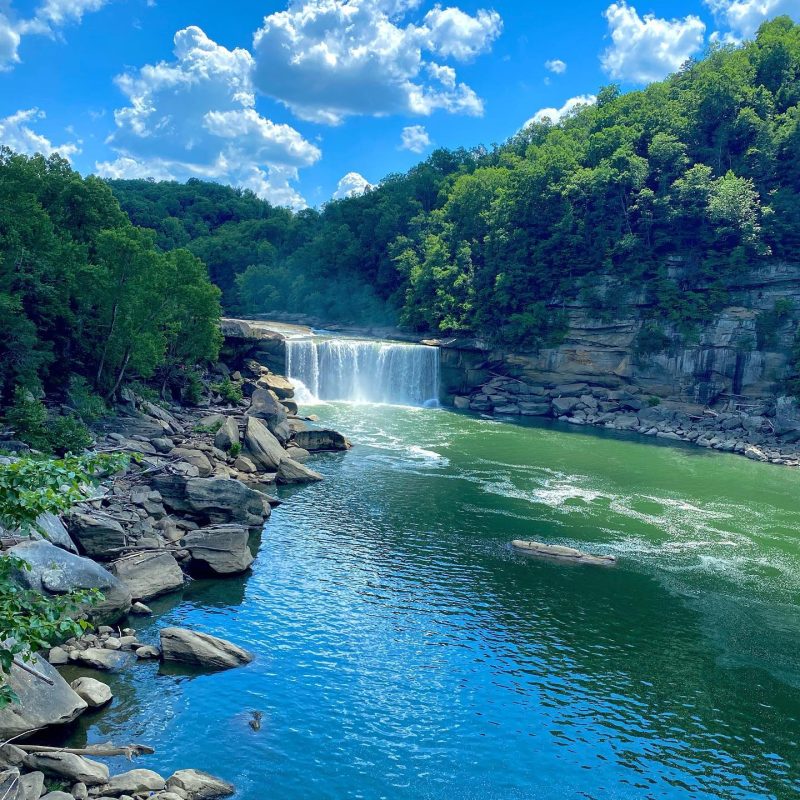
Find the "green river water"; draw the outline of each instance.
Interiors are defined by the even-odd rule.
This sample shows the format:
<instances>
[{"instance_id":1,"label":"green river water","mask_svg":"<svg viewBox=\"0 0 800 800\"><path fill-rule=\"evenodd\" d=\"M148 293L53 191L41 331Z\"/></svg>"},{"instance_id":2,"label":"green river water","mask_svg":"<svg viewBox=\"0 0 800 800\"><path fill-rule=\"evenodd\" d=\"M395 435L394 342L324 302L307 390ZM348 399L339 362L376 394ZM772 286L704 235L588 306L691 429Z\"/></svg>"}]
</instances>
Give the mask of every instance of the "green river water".
<instances>
[{"instance_id":1,"label":"green river water","mask_svg":"<svg viewBox=\"0 0 800 800\"><path fill-rule=\"evenodd\" d=\"M212 675L199 675L141 664L110 678L117 697L111 708L81 721L73 741L147 741L159 752L137 764L163 772L192 765L234 781L242 800L265 798L487 798L792 798L800 792L800 473L728 455L552 425L526 426L431 409L333 404L308 408L357 443L351 453L318 455L311 464L327 478L323 484L281 492L286 501L264 529L252 575L221 582L196 582L182 594L153 603L160 616L139 623L141 638L155 642L159 625L180 624L232 639L255 652L253 665ZM619 556L612 569L548 563L515 555L507 545L514 538L531 538ZM265 714L260 732L247 726L253 709Z\"/></svg>"}]
</instances>

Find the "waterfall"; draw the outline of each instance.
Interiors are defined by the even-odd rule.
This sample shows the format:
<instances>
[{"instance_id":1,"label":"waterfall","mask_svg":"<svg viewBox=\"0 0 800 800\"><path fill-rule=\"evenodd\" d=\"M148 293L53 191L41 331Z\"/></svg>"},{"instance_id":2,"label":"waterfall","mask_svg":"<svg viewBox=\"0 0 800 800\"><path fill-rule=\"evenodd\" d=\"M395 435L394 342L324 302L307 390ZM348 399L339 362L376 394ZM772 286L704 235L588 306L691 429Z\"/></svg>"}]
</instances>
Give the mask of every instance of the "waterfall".
<instances>
[{"instance_id":1,"label":"waterfall","mask_svg":"<svg viewBox=\"0 0 800 800\"><path fill-rule=\"evenodd\" d=\"M286 344L288 377L303 384L317 399L324 400L423 406L437 403L439 392L439 348L420 345L349 339L321 339L287 339Z\"/></svg>"}]
</instances>

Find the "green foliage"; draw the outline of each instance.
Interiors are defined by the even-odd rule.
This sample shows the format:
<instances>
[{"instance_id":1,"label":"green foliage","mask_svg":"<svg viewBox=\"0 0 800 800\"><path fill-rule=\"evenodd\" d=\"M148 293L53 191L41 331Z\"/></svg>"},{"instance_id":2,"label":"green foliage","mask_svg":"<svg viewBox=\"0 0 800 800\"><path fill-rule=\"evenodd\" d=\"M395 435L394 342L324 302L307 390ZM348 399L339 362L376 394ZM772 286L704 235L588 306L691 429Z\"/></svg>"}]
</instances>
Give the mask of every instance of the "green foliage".
<instances>
[{"instance_id":1,"label":"green foliage","mask_svg":"<svg viewBox=\"0 0 800 800\"><path fill-rule=\"evenodd\" d=\"M223 425L223 421L219 421L209 425L205 425L199 424L193 427L193 431L197 433L204 433L214 435L221 429Z\"/></svg>"},{"instance_id":2,"label":"green foliage","mask_svg":"<svg viewBox=\"0 0 800 800\"><path fill-rule=\"evenodd\" d=\"M634 348L637 355L646 356L666 351L669 347L671 343L670 339L658 325L652 323L648 323L643 326L637 335Z\"/></svg>"},{"instance_id":3,"label":"green foliage","mask_svg":"<svg viewBox=\"0 0 800 800\"><path fill-rule=\"evenodd\" d=\"M104 400L92 390L85 378L81 376L71 376L67 396L68 405L75 413L79 419L86 423L94 422L106 416L109 410Z\"/></svg>"},{"instance_id":4,"label":"green foliage","mask_svg":"<svg viewBox=\"0 0 800 800\"><path fill-rule=\"evenodd\" d=\"M648 407L658 407L661 403L661 398L654 396L652 396L647 399L647 403Z\"/></svg>"},{"instance_id":5,"label":"green foliage","mask_svg":"<svg viewBox=\"0 0 800 800\"><path fill-rule=\"evenodd\" d=\"M234 382L227 376L219 382L211 385L212 390L221 396L224 401L234 405L242 401L243 397L242 389L240 384Z\"/></svg>"},{"instance_id":6,"label":"green foliage","mask_svg":"<svg viewBox=\"0 0 800 800\"><path fill-rule=\"evenodd\" d=\"M137 224L152 227L162 248L185 247L208 263L229 307L255 312L286 311L354 323L396 318L414 331L450 334L478 334L504 346L537 347L558 340L564 329L563 309L586 300L598 318L612 318L626 300L644 294L650 306L650 329L643 334L639 352L652 354L669 346L657 330L669 328L688 339L732 300L736 280L770 256L797 260L800 238L800 26L784 16L762 25L755 40L738 47L722 46L663 81L624 95L615 85L600 89L596 105L584 107L557 123L535 123L493 149L438 151L403 175L391 175L365 195L327 204L322 210L290 214L243 192L190 180L186 185L140 181L113 182L114 193Z\"/></svg>"},{"instance_id":7,"label":"green foliage","mask_svg":"<svg viewBox=\"0 0 800 800\"><path fill-rule=\"evenodd\" d=\"M240 442L235 442L231 444L228 453L232 458L236 458L241 454L242 450L242 446Z\"/></svg>"},{"instance_id":8,"label":"green foliage","mask_svg":"<svg viewBox=\"0 0 800 800\"><path fill-rule=\"evenodd\" d=\"M15 391L13 403L6 413L6 421L14 430L19 439L33 448L44 453L64 455L68 453L80 453L92 444L93 439L87 427L79 418L72 416L49 415L43 403L35 398L26 390L18 386Z\"/></svg>"},{"instance_id":9,"label":"green foliage","mask_svg":"<svg viewBox=\"0 0 800 800\"><path fill-rule=\"evenodd\" d=\"M7 553L0 555L0 630L4 634L0 648L0 708L14 700L14 694L3 678L9 674L15 657L29 662L34 653L72 636L81 634L89 625L78 615L103 597L96 591L78 591L56 596L46 595L22 587L14 579L15 573L28 569L28 564ZM19 535L29 535L36 528L36 519L43 513L59 513L88 496L100 476L125 468L128 458L120 455L95 455L60 460L24 458L0 464L0 526Z\"/></svg>"},{"instance_id":10,"label":"green foliage","mask_svg":"<svg viewBox=\"0 0 800 800\"><path fill-rule=\"evenodd\" d=\"M83 178L58 156L30 158L0 147L0 402L7 401L15 386L42 387L62 399L73 372L84 379L84 386L75 390L85 402L89 388L109 399L126 380L159 378L166 385L178 368L216 359L219 348L219 290L210 283L206 268L193 254L179 248L165 253L156 246L154 232L134 227L119 206L106 183L94 177ZM75 411L91 415L101 410L95 402Z\"/></svg>"}]
</instances>

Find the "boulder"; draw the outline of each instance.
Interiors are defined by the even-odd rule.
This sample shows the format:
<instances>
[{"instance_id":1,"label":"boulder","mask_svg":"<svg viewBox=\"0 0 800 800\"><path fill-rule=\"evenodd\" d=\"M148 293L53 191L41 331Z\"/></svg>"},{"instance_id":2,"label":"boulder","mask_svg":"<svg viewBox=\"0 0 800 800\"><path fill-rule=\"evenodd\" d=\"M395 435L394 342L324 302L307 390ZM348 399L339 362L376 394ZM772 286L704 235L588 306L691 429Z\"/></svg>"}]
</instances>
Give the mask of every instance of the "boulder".
<instances>
[{"instance_id":1,"label":"boulder","mask_svg":"<svg viewBox=\"0 0 800 800\"><path fill-rule=\"evenodd\" d=\"M181 514L188 514L205 524L223 524L236 523L251 527L260 527L270 514L269 504L264 501L262 495L236 480L224 478L188 478L176 475L155 477L154 483L161 493L165 504L172 510Z\"/></svg>"},{"instance_id":2,"label":"boulder","mask_svg":"<svg viewBox=\"0 0 800 800\"><path fill-rule=\"evenodd\" d=\"M279 424L287 419L288 414L285 408L273 392L261 386L257 386L250 399L250 406L247 412L248 416L256 417L275 424Z\"/></svg>"},{"instance_id":3,"label":"boulder","mask_svg":"<svg viewBox=\"0 0 800 800\"><path fill-rule=\"evenodd\" d=\"M541 416L539 417L549 416L551 412L551 406L549 402L544 402L540 403L523 401L519 403L520 413L524 416Z\"/></svg>"},{"instance_id":4,"label":"boulder","mask_svg":"<svg viewBox=\"0 0 800 800\"><path fill-rule=\"evenodd\" d=\"M277 478L278 483L286 484L316 482L323 480L323 476L316 472L286 456L278 467Z\"/></svg>"},{"instance_id":5,"label":"boulder","mask_svg":"<svg viewBox=\"0 0 800 800\"><path fill-rule=\"evenodd\" d=\"M282 460L287 457L281 444L261 420L253 417L248 417L245 434L245 446L251 459L264 470L277 470Z\"/></svg>"},{"instance_id":6,"label":"boulder","mask_svg":"<svg viewBox=\"0 0 800 800\"><path fill-rule=\"evenodd\" d=\"M234 462L234 468L242 473L251 474L257 472L257 467L251 459L245 456L239 455Z\"/></svg>"},{"instance_id":7,"label":"boulder","mask_svg":"<svg viewBox=\"0 0 800 800\"><path fill-rule=\"evenodd\" d=\"M184 582L183 572L171 552L147 552L135 553L111 563L111 570L129 589L133 600L147 600L183 588Z\"/></svg>"},{"instance_id":8,"label":"boulder","mask_svg":"<svg viewBox=\"0 0 800 800\"><path fill-rule=\"evenodd\" d=\"M167 789L172 790L178 789L185 793L188 800L214 800L214 798L232 796L236 790L232 784L198 770L189 769L187 770L179 770L170 777L167 782Z\"/></svg>"},{"instance_id":9,"label":"boulder","mask_svg":"<svg viewBox=\"0 0 800 800\"><path fill-rule=\"evenodd\" d=\"M275 393L279 400L286 400L294 397L295 391L294 385L286 378L282 376L269 373L263 375L257 382L257 386L270 390Z\"/></svg>"},{"instance_id":10,"label":"boulder","mask_svg":"<svg viewBox=\"0 0 800 800\"><path fill-rule=\"evenodd\" d=\"M109 686L91 677L81 677L71 682L70 686L87 704L91 708L98 708L103 706L110 702L113 698L112 692Z\"/></svg>"},{"instance_id":11,"label":"boulder","mask_svg":"<svg viewBox=\"0 0 800 800\"><path fill-rule=\"evenodd\" d=\"M77 554L78 550L61 519L53 513L44 513L39 516L36 521L37 532L35 533L33 538L38 539L43 539L70 552Z\"/></svg>"},{"instance_id":12,"label":"boulder","mask_svg":"<svg viewBox=\"0 0 800 800\"><path fill-rule=\"evenodd\" d=\"M14 768L19 768L23 766L26 754L24 751L12 744L5 744L0 747L0 770L4 770Z\"/></svg>"},{"instance_id":13,"label":"boulder","mask_svg":"<svg viewBox=\"0 0 800 800\"><path fill-rule=\"evenodd\" d=\"M75 796L73 794L65 792L59 790L55 790L44 795L40 800L75 800Z\"/></svg>"},{"instance_id":14,"label":"boulder","mask_svg":"<svg viewBox=\"0 0 800 800\"><path fill-rule=\"evenodd\" d=\"M97 791L107 795L115 796L124 795L143 795L147 796L152 792L162 791L166 785L165 779L156 772L145 769L134 769L114 776L110 779L106 785L100 787Z\"/></svg>"},{"instance_id":15,"label":"boulder","mask_svg":"<svg viewBox=\"0 0 800 800\"><path fill-rule=\"evenodd\" d=\"M225 418L225 420L223 424L215 435L214 446L224 452L228 452L233 445L240 444L239 426L235 418L230 416Z\"/></svg>"},{"instance_id":16,"label":"boulder","mask_svg":"<svg viewBox=\"0 0 800 800\"><path fill-rule=\"evenodd\" d=\"M19 770L15 768L0 772L0 800L27 800L25 790L21 778Z\"/></svg>"},{"instance_id":17,"label":"boulder","mask_svg":"<svg viewBox=\"0 0 800 800\"><path fill-rule=\"evenodd\" d=\"M309 430L296 432L294 436L294 443L299 447L312 452L317 451L342 451L350 449L352 445L342 434L334 430L325 429L323 430Z\"/></svg>"},{"instance_id":18,"label":"boulder","mask_svg":"<svg viewBox=\"0 0 800 800\"><path fill-rule=\"evenodd\" d=\"M154 646L145 645L136 649L135 653L138 659L156 659L161 657L161 652L159 648Z\"/></svg>"},{"instance_id":19,"label":"boulder","mask_svg":"<svg viewBox=\"0 0 800 800\"><path fill-rule=\"evenodd\" d=\"M240 525L217 525L190 532L183 538L181 546L190 552L193 564L203 571L218 574L235 574L243 572L249 568L253 561L253 557L248 545L249 535L248 529Z\"/></svg>"},{"instance_id":20,"label":"boulder","mask_svg":"<svg viewBox=\"0 0 800 800\"><path fill-rule=\"evenodd\" d=\"M29 773L21 777L21 782L24 792L25 800L38 800L44 792L44 781L45 775L41 772L38 771ZM2 793L0 790L0 797L2 797Z\"/></svg>"},{"instance_id":21,"label":"boulder","mask_svg":"<svg viewBox=\"0 0 800 800\"><path fill-rule=\"evenodd\" d=\"M67 651L60 647L57 646L50 649L48 656L48 662L53 665L63 665L68 663L69 659Z\"/></svg>"},{"instance_id":22,"label":"boulder","mask_svg":"<svg viewBox=\"0 0 800 800\"><path fill-rule=\"evenodd\" d=\"M128 660L128 654L119 651L96 647L90 647L84 650L77 650L71 653L70 658L71 660L102 671L109 671L121 669L125 666Z\"/></svg>"},{"instance_id":23,"label":"boulder","mask_svg":"<svg viewBox=\"0 0 800 800\"><path fill-rule=\"evenodd\" d=\"M303 463L311 457L311 453L303 448L295 446L291 446L291 442L290 445L287 449L287 456L296 462Z\"/></svg>"},{"instance_id":24,"label":"boulder","mask_svg":"<svg viewBox=\"0 0 800 800\"><path fill-rule=\"evenodd\" d=\"M93 558L103 559L109 557L110 551L118 550L127 544L125 532L119 522L102 512L93 510L90 512L74 509L67 515L67 525L71 535L78 544L81 552Z\"/></svg>"},{"instance_id":25,"label":"boulder","mask_svg":"<svg viewBox=\"0 0 800 800\"><path fill-rule=\"evenodd\" d=\"M580 403L579 397L557 397L552 400L553 413L559 416L572 412Z\"/></svg>"},{"instance_id":26,"label":"boulder","mask_svg":"<svg viewBox=\"0 0 800 800\"><path fill-rule=\"evenodd\" d=\"M213 468L208 458L201 450L182 448L176 448L169 452L170 457L177 458L194 466L197 468L199 477L207 477L212 474Z\"/></svg>"},{"instance_id":27,"label":"boulder","mask_svg":"<svg viewBox=\"0 0 800 800\"><path fill-rule=\"evenodd\" d=\"M78 755L64 752L49 752L47 753L33 753L26 756L25 765L29 770L41 771L46 775L65 780L71 784L80 782L90 786L106 784L109 779L109 768L103 764Z\"/></svg>"},{"instance_id":28,"label":"boulder","mask_svg":"<svg viewBox=\"0 0 800 800\"><path fill-rule=\"evenodd\" d=\"M249 663L253 658L252 654L228 641L214 636L176 627L169 627L161 630L160 635L162 656L165 661L173 661L215 669L227 669Z\"/></svg>"},{"instance_id":29,"label":"boulder","mask_svg":"<svg viewBox=\"0 0 800 800\"><path fill-rule=\"evenodd\" d=\"M44 594L60 595L75 590L97 589L102 593L104 599L90 609L90 614L98 622L115 622L127 612L131 605L131 593L120 580L94 561L68 552L46 541L35 541L18 544L8 551L30 565L28 570L17 573L16 578L18 582Z\"/></svg>"}]
</instances>

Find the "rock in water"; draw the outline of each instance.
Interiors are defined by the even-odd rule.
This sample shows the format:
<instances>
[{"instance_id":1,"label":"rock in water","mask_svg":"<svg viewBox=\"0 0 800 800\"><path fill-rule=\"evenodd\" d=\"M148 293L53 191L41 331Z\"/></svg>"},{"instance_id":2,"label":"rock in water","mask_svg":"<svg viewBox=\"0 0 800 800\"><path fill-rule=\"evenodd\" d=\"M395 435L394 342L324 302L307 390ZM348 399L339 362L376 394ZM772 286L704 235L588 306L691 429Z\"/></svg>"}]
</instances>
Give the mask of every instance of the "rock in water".
<instances>
[{"instance_id":1,"label":"rock in water","mask_svg":"<svg viewBox=\"0 0 800 800\"><path fill-rule=\"evenodd\" d=\"M70 684L71 688L87 703L89 707L96 708L102 707L108 703L113 699L113 694L109 686L95 679L88 677L80 677Z\"/></svg>"},{"instance_id":2,"label":"rock in water","mask_svg":"<svg viewBox=\"0 0 800 800\"><path fill-rule=\"evenodd\" d=\"M16 666L12 667L7 683L18 697L18 702L0 709L0 740L5 740L46 727L69 723L86 710L87 704L69 685L61 676L56 669L40 658L36 658L30 665L54 682L52 686Z\"/></svg>"},{"instance_id":3,"label":"rock in water","mask_svg":"<svg viewBox=\"0 0 800 800\"><path fill-rule=\"evenodd\" d=\"M235 574L243 572L249 568L253 561L253 557L248 545L249 533L245 527L236 525L219 525L188 532L181 542L181 546L190 551L193 565L217 574Z\"/></svg>"},{"instance_id":4,"label":"rock in water","mask_svg":"<svg viewBox=\"0 0 800 800\"><path fill-rule=\"evenodd\" d=\"M175 661L215 669L227 669L249 663L253 658L252 654L228 641L209 635L175 627L171 627L160 630L162 656L165 661Z\"/></svg>"},{"instance_id":5,"label":"rock in water","mask_svg":"<svg viewBox=\"0 0 800 800\"><path fill-rule=\"evenodd\" d=\"M515 549L525 554L541 558L600 566L612 566L616 564L617 559L613 556L594 555L573 548L556 545L549 545L533 541L516 540L511 543Z\"/></svg>"},{"instance_id":6,"label":"rock in water","mask_svg":"<svg viewBox=\"0 0 800 800\"><path fill-rule=\"evenodd\" d=\"M178 789L186 793L188 800L213 800L220 797L226 797L235 793L234 785L203 772L196 770L189 769L178 771L167 780L167 788L171 790Z\"/></svg>"},{"instance_id":7,"label":"rock in water","mask_svg":"<svg viewBox=\"0 0 800 800\"><path fill-rule=\"evenodd\" d=\"M278 483L286 484L316 482L324 480L322 475L297 462L287 456L281 463L278 469L277 477Z\"/></svg>"},{"instance_id":8,"label":"rock in water","mask_svg":"<svg viewBox=\"0 0 800 800\"><path fill-rule=\"evenodd\" d=\"M280 464L287 455L281 444L262 421L253 417L248 417L245 434L245 447L253 461L262 468L268 470L277 470Z\"/></svg>"},{"instance_id":9,"label":"rock in water","mask_svg":"<svg viewBox=\"0 0 800 800\"><path fill-rule=\"evenodd\" d=\"M324 430L308 430L295 432L294 442L297 446L310 451L344 451L350 449L352 445L342 434L333 430L328 429Z\"/></svg>"},{"instance_id":10,"label":"rock in water","mask_svg":"<svg viewBox=\"0 0 800 800\"><path fill-rule=\"evenodd\" d=\"M98 670L109 671L121 669L125 666L129 658L128 654L118 651L102 648L91 647L81 651L79 650L72 653L70 657L73 660Z\"/></svg>"},{"instance_id":11,"label":"rock in water","mask_svg":"<svg viewBox=\"0 0 800 800\"><path fill-rule=\"evenodd\" d=\"M97 792L104 795L114 796L127 795L141 795L148 796L152 792L158 792L165 788L166 782L164 778L154 771L143 769L134 769L112 777L107 784L98 788Z\"/></svg>"},{"instance_id":12,"label":"rock in water","mask_svg":"<svg viewBox=\"0 0 800 800\"><path fill-rule=\"evenodd\" d=\"M64 779L71 784L81 782L89 786L95 786L105 784L109 781L109 771L107 766L84 757L74 754L63 752L49 752L47 753L33 753L26 756L25 765L29 770L36 770L55 777Z\"/></svg>"},{"instance_id":13,"label":"rock in water","mask_svg":"<svg viewBox=\"0 0 800 800\"><path fill-rule=\"evenodd\" d=\"M44 594L62 595L74 590L87 589L98 589L105 599L91 608L91 615L98 622L115 622L128 611L131 605L130 592L116 577L94 561L68 552L45 541L33 541L16 545L7 551L25 561L31 569L17 573L14 580Z\"/></svg>"},{"instance_id":14,"label":"rock in water","mask_svg":"<svg viewBox=\"0 0 800 800\"><path fill-rule=\"evenodd\" d=\"M183 588L184 582L183 572L172 554L166 551L138 553L128 556L112 563L111 570L129 589L134 600L147 600Z\"/></svg>"}]
</instances>

